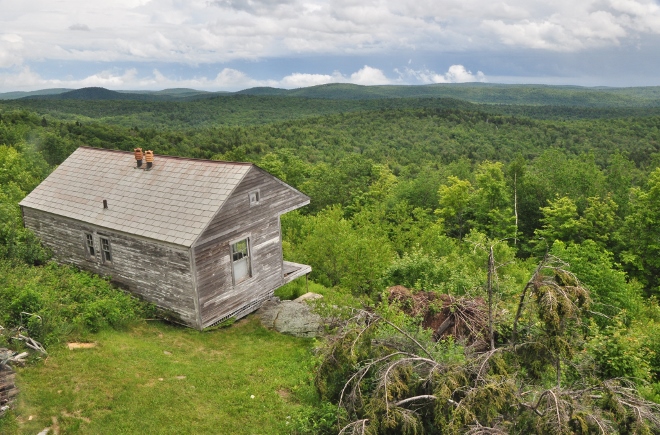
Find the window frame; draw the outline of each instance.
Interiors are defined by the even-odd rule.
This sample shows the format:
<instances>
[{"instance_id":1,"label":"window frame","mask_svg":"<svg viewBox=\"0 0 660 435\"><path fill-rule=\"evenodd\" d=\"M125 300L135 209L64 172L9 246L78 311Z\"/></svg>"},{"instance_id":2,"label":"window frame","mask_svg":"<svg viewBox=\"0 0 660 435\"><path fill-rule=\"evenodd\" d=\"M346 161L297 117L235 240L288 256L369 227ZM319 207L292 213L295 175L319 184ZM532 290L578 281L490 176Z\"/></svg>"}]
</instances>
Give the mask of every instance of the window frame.
<instances>
[{"instance_id":1,"label":"window frame","mask_svg":"<svg viewBox=\"0 0 660 435\"><path fill-rule=\"evenodd\" d=\"M253 277L251 246L251 235L247 235L240 238L229 241L229 254L232 278L232 282L234 286L243 283ZM236 273L236 263L244 259L247 259L247 275L237 280ZM242 252L238 251L237 249L235 253L235 247L242 242L246 243L244 255L234 261L234 255Z\"/></svg>"},{"instance_id":2,"label":"window frame","mask_svg":"<svg viewBox=\"0 0 660 435\"><path fill-rule=\"evenodd\" d=\"M94 238L94 234L91 232L83 232L83 244L85 253L88 259L96 259L96 253L97 251Z\"/></svg>"},{"instance_id":3,"label":"window frame","mask_svg":"<svg viewBox=\"0 0 660 435\"><path fill-rule=\"evenodd\" d=\"M248 199L250 207L259 205L261 201L260 189L256 189L251 191L248 193ZM256 197L256 201L251 200L254 194Z\"/></svg>"},{"instance_id":4,"label":"window frame","mask_svg":"<svg viewBox=\"0 0 660 435\"><path fill-rule=\"evenodd\" d=\"M111 245L109 237L105 236L99 236L100 247L100 251L102 263L112 265L113 259L113 254ZM106 242L107 246L107 250L105 249L104 242Z\"/></svg>"}]
</instances>

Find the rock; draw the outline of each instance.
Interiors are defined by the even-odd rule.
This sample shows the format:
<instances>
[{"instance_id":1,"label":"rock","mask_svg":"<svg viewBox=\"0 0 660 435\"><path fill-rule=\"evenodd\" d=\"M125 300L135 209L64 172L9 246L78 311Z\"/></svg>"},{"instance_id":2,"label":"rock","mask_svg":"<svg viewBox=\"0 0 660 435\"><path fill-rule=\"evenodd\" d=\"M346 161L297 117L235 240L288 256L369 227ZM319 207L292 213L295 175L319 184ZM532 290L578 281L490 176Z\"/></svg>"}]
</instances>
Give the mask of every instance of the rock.
<instances>
[{"instance_id":1,"label":"rock","mask_svg":"<svg viewBox=\"0 0 660 435\"><path fill-rule=\"evenodd\" d=\"M284 301L280 302L266 301L262 306L257 313L264 327L275 330L281 333L291 335L298 337L316 337L322 334L323 330L323 320L318 314L314 313L306 303L293 301Z\"/></svg>"},{"instance_id":2,"label":"rock","mask_svg":"<svg viewBox=\"0 0 660 435\"><path fill-rule=\"evenodd\" d=\"M315 300L323 298L323 296L319 294L311 292L308 292L304 294L295 299L294 302L302 302Z\"/></svg>"}]
</instances>

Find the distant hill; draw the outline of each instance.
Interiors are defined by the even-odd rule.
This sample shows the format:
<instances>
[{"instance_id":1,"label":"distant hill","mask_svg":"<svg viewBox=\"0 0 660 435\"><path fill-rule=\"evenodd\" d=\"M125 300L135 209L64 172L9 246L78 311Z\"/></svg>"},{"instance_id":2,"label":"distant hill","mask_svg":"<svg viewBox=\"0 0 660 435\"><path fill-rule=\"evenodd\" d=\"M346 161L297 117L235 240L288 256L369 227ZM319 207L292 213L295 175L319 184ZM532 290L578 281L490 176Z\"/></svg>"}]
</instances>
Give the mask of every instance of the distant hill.
<instances>
[{"instance_id":1,"label":"distant hill","mask_svg":"<svg viewBox=\"0 0 660 435\"><path fill-rule=\"evenodd\" d=\"M0 94L0 99L107 100L160 101L190 101L234 95L265 97L293 97L315 99L346 100L365 100L415 98L451 98L479 104L609 108L644 107L660 107L660 87L644 87L622 88L534 85L512 85L481 83L447 84L363 86L343 83L336 83L289 90L269 87L257 87L235 92L210 92L184 88L176 88L157 91L136 91L130 90L114 91L99 87L84 88L75 90L55 89L30 92L16 92Z\"/></svg>"},{"instance_id":2,"label":"distant hill","mask_svg":"<svg viewBox=\"0 0 660 435\"><path fill-rule=\"evenodd\" d=\"M60 94L50 96L51 98L56 99L88 100L120 100L126 98L125 94L100 87L90 87L71 91Z\"/></svg>"},{"instance_id":3,"label":"distant hill","mask_svg":"<svg viewBox=\"0 0 660 435\"><path fill-rule=\"evenodd\" d=\"M125 90L115 91L100 87L88 87L75 90L62 90L62 92L46 92L51 90L37 91L24 95L16 95L15 99L65 100L94 100L98 101L109 100L155 101L181 101L187 99L196 99L225 94L227 92L210 92L184 88L175 88L158 91L143 91Z\"/></svg>"},{"instance_id":4,"label":"distant hill","mask_svg":"<svg viewBox=\"0 0 660 435\"><path fill-rule=\"evenodd\" d=\"M271 95L279 96L288 95L292 92L286 89L267 87L254 87L256 88L251 88L244 90L236 92L236 94L245 95L273 96Z\"/></svg>"},{"instance_id":5,"label":"distant hill","mask_svg":"<svg viewBox=\"0 0 660 435\"><path fill-rule=\"evenodd\" d=\"M528 85L514 85L479 83L417 85L419 86L402 85L364 86L352 84L335 83L289 90L273 88L250 88L237 93L248 95L271 95L308 98L351 100L402 98L449 98L458 99L474 103L491 104L546 106L608 107L660 107L660 87L610 88L601 87L593 88L574 86Z\"/></svg>"},{"instance_id":6,"label":"distant hill","mask_svg":"<svg viewBox=\"0 0 660 435\"><path fill-rule=\"evenodd\" d=\"M178 99L184 98L214 96L212 95L232 94L229 92L215 92L203 91L187 88L171 88L158 91L142 90L124 90L116 91L125 94L129 94L150 95L164 97L170 97Z\"/></svg>"},{"instance_id":7,"label":"distant hill","mask_svg":"<svg viewBox=\"0 0 660 435\"><path fill-rule=\"evenodd\" d=\"M362 86L351 84L328 84L286 91L278 95L312 98L343 99L421 98L453 98L476 103L518 105L571 106L596 107L660 107L660 87L618 88L590 88L573 86L525 85L511 85L480 83L465 83L463 84L435 84L415 86L392 85L376 86Z\"/></svg>"},{"instance_id":8,"label":"distant hill","mask_svg":"<svg viewBox=\"0 0 660 435\"><path fill-rule=\"evenodd\" d=\"M126 94L100 87L88 87L56 94L38 95L34 95L23 97L22 99L58 100L115 100L138 99L142 100L146 97L140 94L138 98L133 94Z\"/></svg>"},{"instance_id":9,"label":"distant hill","mask_svg":"<svg viewBox=\"0 0 660 435\"><path fill-rule=\"evenodd\" d=\"M60 94L66 92L71 91L71 89L63 88L55 88L53 89L48 89L33 91L16 91L12 92L0 93L0 100L6 100L17 99L30 96L39 96L56 94Z\"/></svg>"}]
</instances>

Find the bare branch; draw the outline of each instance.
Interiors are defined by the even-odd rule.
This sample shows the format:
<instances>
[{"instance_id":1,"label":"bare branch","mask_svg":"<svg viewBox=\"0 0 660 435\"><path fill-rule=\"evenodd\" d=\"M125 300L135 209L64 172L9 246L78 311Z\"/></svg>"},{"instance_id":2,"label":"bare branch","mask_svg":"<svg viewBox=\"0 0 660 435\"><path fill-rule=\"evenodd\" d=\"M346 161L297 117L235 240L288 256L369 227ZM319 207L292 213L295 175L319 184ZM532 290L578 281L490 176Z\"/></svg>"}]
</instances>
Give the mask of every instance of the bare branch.
<instances>
[{"instance_id":1,"label":"bare branch","mask_svg":"<svg viewBox=\"0 0 660 435\"><path fill-rule=\"evenodd\" d=\"M394 406L401 406L407 403L419 400L437 400L437 397L433 395L418 395L420 396L416 396L401 400L395 403L394 402Z\"/></svg>"}]
</instances>

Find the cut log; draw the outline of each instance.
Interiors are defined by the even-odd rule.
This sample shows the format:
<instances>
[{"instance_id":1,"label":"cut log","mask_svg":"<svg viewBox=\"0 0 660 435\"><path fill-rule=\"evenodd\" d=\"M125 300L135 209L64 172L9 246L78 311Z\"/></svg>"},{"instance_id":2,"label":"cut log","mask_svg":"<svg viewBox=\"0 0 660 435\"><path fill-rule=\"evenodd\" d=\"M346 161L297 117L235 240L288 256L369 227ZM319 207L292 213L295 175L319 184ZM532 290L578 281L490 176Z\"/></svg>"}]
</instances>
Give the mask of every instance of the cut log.
<instances>
[{"instance_id":1,"label":"cut log","mask_svg":"<svg viewBox=\"0 0 660 435\"><path fill-rule=\"evenodd\" d=\"M451 327L454 326L454 319L453 317L449 317L439 326L434 335L438 339L442 336L445 331Z\"/></svg>"}]
</instances>

